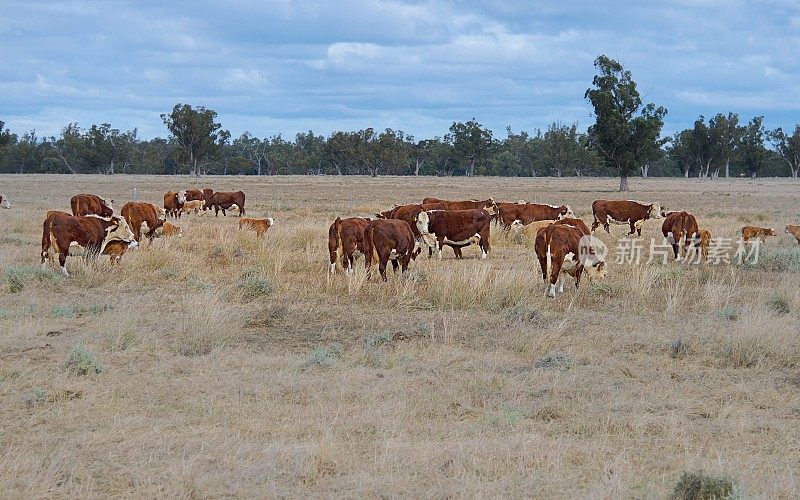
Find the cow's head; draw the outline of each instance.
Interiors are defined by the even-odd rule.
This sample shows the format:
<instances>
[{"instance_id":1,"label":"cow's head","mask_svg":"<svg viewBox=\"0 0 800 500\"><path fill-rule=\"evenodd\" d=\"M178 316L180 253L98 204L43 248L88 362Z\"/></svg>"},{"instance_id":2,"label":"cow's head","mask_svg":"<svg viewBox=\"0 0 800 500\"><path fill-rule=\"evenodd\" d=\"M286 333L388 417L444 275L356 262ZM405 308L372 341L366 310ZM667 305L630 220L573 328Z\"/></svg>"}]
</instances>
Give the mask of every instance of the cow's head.
<instances>
[{"instance_id":1,"label":"cow's head","mask_svg":"<svg viewBox=\"0 0 800 500\"><path fill-rule=\"evenodd\" d=\"M105 206L106 207L110 210L113 215L114 212L114 207L113 209L114 200L109 198L101 198L102 201Z\"/></svg>"},{"instance_id":2,"label":"cow's head","mask_svg":"<svg viewBox=\"0 0 800 500\"><path fill-rule=\"evenodd\" d=\"M177 193L177 199L179 204L184 204L186 201L186 190L182 190Z\"/></svg>"},{"instance_id":3,"label":"cow's head","mask_svg":"<svg viewBox=\"0 0 800 500\"><path fill-rule=\"evenodd\" d=\"M9 209L13 206L12 205L6 196L7 195L0 194L0 208Z\"/></svg>"},{"instance_id":4,"label":"cow's head","mask_svg":"<svg viewBox=\"0 0 800 500\"><path fill-rule=\"evenodd\" d=\"M270 217L269 217L266 219L268 223L268 228L274 226L275 224L274 218Z\"/></svg>"},{"instance_id":5,"label":"cow's head","mask_svg":"<svg viewBox=\"0 0 800 500\"><path fill-rule=\"evenodd\" d=\"M800 237L800 226L796 225L787 225L785 228L785 232L791 235L798 237Z\"/></svg>"},{"instance_id":6,"label":"cow's head","mask_svg":"<svg viewBox=\"0 0 800 500\"><path fill-rule=\"evenodd\" d=\"M493 198L489 198L485 203L483 209L492 216L496 215L498 210L497 205Z\"/></svg>"},{"instance_id":7,"label":"cow's head","mask_svg":"<svg viewBox=\"0 0 800 500\"><path fill-rule=\"evenodd\" d=\"M421 235L422 239L427 246L432 247L436 247L436 236L429 232L430 217L427 211L421 211L415 218L416 226Z\"/></svg>"},{"instance_id":8,"label":"cow's head","mask_svg":"<svg viewBox=\"0 0 800 500\"><path fill-rule=\"evenodd\" d=\"M560 207L559 218L559 219L568 218L576 218L574 213L569 205L563 205Z\"/></svg>"},{"instance_id":9,"label":"cow's head","mask_svg":"<svg viewBox=\"0 0 800 500\"><path fill-rule=\"evenodd\" d=\"M105 236L101 246L100 253L104 252L106 245L110 242L115 241L129 244L128 245L128 249L135 249L139 244L136 242L132 231L124 218L117 216L112 216L107 218L97 217L105 222Z\"/></svg>"},{"instance_id":10,"label":"cow's head","mask_svg":"<svg viewBox=\"0 0 800 500\"><path fill-rule=\"evenodd\" d=\"M166 211L163 207L159 207L155 205L152 205L157 209L158 215L158 220L162 222L166 221Z\"/></svg>"},{"instance_id":11,"label":"cow's head","mask_svg":"<svg viewBox=\"0 0 800 500\"><path fill-rule=\"evenodd\" d=\"M655 219L659 219L664 217L663 212L661 205L657 203L654 203L650 205L648 214L648 218Z\"/></svg>"},{"instance_id":12,"label":"cow's head","mask_svg":"<svg viewBox=\"0 0 800 500\"><path fill-rule=\"evenodd\" d=\"M584 267L584 272L590 281L596 279L601 279L605 278L607 274L606 265L604 259L608 249L602 241L590 235L585 235L580 238L579 243L579 260Z\"/></svg>"}]
</instances>

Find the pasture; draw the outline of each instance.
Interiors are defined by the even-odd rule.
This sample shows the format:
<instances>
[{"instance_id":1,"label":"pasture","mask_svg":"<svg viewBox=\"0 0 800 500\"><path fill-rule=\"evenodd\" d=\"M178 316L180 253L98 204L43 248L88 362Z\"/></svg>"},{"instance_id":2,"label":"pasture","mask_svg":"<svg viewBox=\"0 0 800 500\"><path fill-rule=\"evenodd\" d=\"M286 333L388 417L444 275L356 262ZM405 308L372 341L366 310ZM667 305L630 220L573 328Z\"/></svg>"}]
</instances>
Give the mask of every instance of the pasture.
<instances>
[{"instance_id":1,"label":"pasture","mask_svg":"<svg viewBox=\"0 0 800 500\"><path fill-rule=\"evenodd\" d=\"M745 496L792 498L800 493L800 247L782 228L800 222L799 185L789 180L632 179L629 197L689 211L716 237L735 238L743 224L775 227L756 265L618 264L609 255L607 279L575 289L571 280L557 299L546 299L532 246L492 230L492 250L485 261L472 246L458 262L447 247L442 261L418 257L405 277L389 273L389 283L367 277L360 257L351 276L328 276L327 230L336 216L368 216L399 203L418 203L424 196L566 203L589 224L593 199L618 199L618 179L277 177L1 176L0 187L15 207L0 212L0 497L90 496L249 497L446 497L451 496L666 497L686 471L733 479ZM114 198L117 212L136 187L139 200L161 204L164 191L193 187L246 192L248 216L276 218L264 239L237 229L237 217L183 216L183 238L161 238L125 255L119 266L69 257L70 278L39 270L41 227L47 209L68 210L72 194L93 193ZM627 227L612 226L612 235L596 232L612 250ZM642 238L661 237L659 220L645 222Z\"/></svg>"}]
</instances>

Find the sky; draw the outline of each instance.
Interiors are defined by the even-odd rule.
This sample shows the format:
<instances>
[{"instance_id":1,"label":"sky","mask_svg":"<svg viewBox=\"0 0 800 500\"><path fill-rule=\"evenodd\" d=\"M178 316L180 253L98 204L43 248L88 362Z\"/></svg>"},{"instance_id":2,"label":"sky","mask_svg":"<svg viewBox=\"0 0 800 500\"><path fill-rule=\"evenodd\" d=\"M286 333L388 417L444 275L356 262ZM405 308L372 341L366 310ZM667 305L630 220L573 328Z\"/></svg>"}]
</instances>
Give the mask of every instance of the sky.
<instances>
[{"instance_id":1,"label":"sky","mask_svg":"<svg viewBox=\"0 0 800 500\"><path fill-rule=\"evenodd\" d=\"M690 127L698 116L735 111L744 119L763 114L767 128L793 127L800 119L800 0L739 1L735 0L503 1L294 0L256 1L59 1L53 2L0 0L0 120L17 133L35 128L39 135L57 135L66 123L76 121L82 126L107 122L123 131L137 127L141 138L168 135L159 116L180 102L214 109L223 127L235 137L248 130L260 138L280 133L287 138L307 129L326 135L335 130L398 128L419 138L442 136L453 122L475 118L503 138L508 125L515 131L545 129L550 122L577 123L583 131L594 121L584 94L596 72L592 61L601 53L615 58L631 71L644 100L668 108L664 134Z\"/></svg>"}]
</instances>

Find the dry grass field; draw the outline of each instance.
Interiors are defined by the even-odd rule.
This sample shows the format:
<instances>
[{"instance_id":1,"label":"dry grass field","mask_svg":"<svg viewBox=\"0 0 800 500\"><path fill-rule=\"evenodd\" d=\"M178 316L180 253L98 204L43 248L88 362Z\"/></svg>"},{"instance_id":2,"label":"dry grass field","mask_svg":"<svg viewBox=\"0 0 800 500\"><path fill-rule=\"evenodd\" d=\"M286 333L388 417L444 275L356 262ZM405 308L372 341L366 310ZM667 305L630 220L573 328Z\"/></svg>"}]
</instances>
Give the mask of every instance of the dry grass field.
<instances>
[{"instance_id":1,"label":"dry grass field","mask_svg":"<svg viewBox=\"0 0 800 500\"><path fill-rule=\"evenodd\" d=\"M557 299L546 299L532 247L494 231L490 258L480 261L473 246L459 262L447 248L444 261L418 259L404 278L391 273L388 284L367 277L360 257L354 275L327 276L327 228L336 216L366 215L426 196L567 203L589 223L592 199L619 198L616 179L377 178L244 177L1 176L0 189L15 205L0 212L0 494L4 497L559 497L668 497L685 471L732 479L744 497L798 498L800 490L800 246L782 230L787 223L800 223L799 184L788 180L632 180L630 197L691 211L716 236L733 238L745 223L776 227L756 265L618 264L609 259L609 278L575 290L570 281ZM71 195L85 191L115 198L118 210L136 187L139 199L160 204L164 191L203 186L246 191L248 216L275 216L276 224L263 239L237 229L237 217L183 216L183 238L161 239L125 255L120 265L69 258L70 278L38 270L41 226L47 209L68 210ZM596 234L612 248L626 230L619 226ZM660 221L649 221L642 234L648 239L660 234Z\"/></svg>"}]
</instances>

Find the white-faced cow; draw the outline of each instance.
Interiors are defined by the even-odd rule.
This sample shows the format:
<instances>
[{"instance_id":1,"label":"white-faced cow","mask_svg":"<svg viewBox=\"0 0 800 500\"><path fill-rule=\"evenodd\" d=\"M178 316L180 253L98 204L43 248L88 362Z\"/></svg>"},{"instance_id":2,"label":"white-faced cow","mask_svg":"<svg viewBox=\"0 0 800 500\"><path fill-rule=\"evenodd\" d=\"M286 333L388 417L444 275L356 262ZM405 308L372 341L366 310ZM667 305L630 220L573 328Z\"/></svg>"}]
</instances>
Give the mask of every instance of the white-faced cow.
<instances>
[{"instance_id":1,"label":"white-faced cow","mask_svg":"<svg viewBox=\"0 0 800 500\"><path fill-rule=\"evenodd\" d=\"M557 206L553 205L530 203L497 203L498 218L502 227L508 229L517 221L523 225L527 225L533 222L544 220L557 220L567 217L574 218L575 216L569 205L563 205Z\"/></svg>"},{"instance_id":2,"label":"white-faced cow","mask_svg":"<svg viewBox=\"0 0 800 500\"><path fill-rule=\"evenodd\" d=\"M552 224L538 232L535 243L535 251L540 264L545 286L545 290L548 297L555 297L557 286L559 294L564 292L561 274L567 274L575 277L577 289L584 271L590 280L604 278L606 274L605 262L596 252L592 242L592 236L579 228L568 224Z\"/></svg>"},{"instance_id":3,"label":"white-faced cow","mask_svg":"<svg viewBox=\"0 0 800 500\"><path fill-rule=\"evenodd\" d=\"M618 224L629 224L630 228L629 235L637 234L641 237L641 229L645 221L649 219L658 219L662 218L662 209L660 205L656 203L647 204L642 202L627 200L595 200L592 205L594 220L591 229L593 233L601 224L610 235L609 224L613 223Z\"/></svg>"},{"instance_id":4,"label":"white-faced cow","mask_svg":"<svg viewBox=\"0 0 800 500\"><path fill-rule=\"evenodd\" d=\"M8 209L12 208L12 204L8 198L5 194L0 194L0 208Z\"/></svg>"},{"instance_id":5,"label":"white-faced cow","mask_svg":"<svg viewBox=\"0 0 800 500\"><path fill-rule=\"evenodd\" d=\"M688 257L690 246L699 246L700 242L700 237L698 225L695 217L690 213L683 211L673 211L666 215L662 224L662 233L664 237L672 246L675 260L679 260L681 256Z\"/></svg>"},{"instance_id":6,"label":"white-faced cow","mask_svg":"<svg viewBox=\"0 0 800 500\"><path fill-rule=\"evenodd\" d=\"M490 227L491 217L489 213L482 209L470 209L468 210L430 210L420 212L417 216L415 222L425 244L431 249L436 251L438 259L442 258L442 247L446 244L459 249L455 257L460 258L460 248L468 245L475 244L481 248L481 259L486 258L490 249Z\"/></svg>"},{"instance_id":7,"label":"white-faced cow","mask_svg":"<svg viewBox=\"0 0 800 500\"><path fill-rule=\"evenodd\" d=\"M113 200L90 194L79 194L71 197L71 208L74 216L97 215L104 217L111 217L114 213Z\"/></svg>"}]
</instances>

